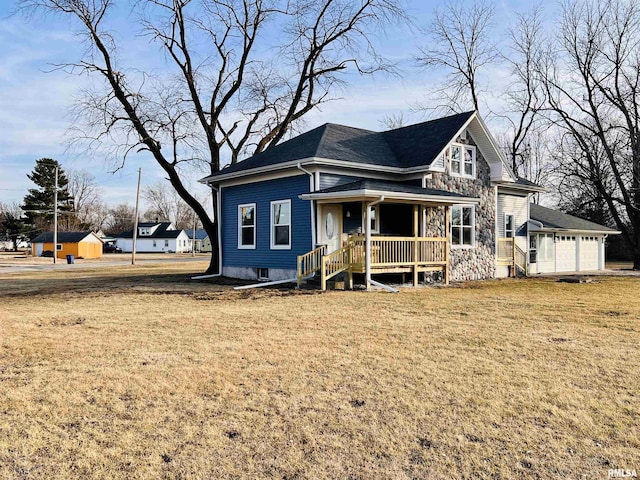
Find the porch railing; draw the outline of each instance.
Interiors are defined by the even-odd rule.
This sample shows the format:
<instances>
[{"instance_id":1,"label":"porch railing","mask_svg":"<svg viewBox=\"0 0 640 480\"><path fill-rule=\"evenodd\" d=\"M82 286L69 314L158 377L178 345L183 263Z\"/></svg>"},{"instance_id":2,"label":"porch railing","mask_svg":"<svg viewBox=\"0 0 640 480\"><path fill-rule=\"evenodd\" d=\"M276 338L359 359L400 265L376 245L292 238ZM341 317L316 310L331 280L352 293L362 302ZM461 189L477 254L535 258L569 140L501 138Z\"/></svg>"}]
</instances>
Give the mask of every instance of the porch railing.
<instances>
[{"instance_id":1,"label":"porch railing","mask_svg":"<svg viewBox=\"0 0 640 480\"><path fill-rule=\"evenodd\" d=\"M371 268L374 273L397 272L413 272L415 284L418 278L418 272L441 269L445 275L445 281L448 282L448 242L446 238L432 237L399 237L371 236ZM353 273L361 273L365 272L366 254L365 236L361 234L350 235L344 247L327 254L325 246L319 247L308 253L298 257L297 281L299 286L303 279L315 272L320 271L321 288L325 291L327 281L342 272L348 272L349 284Z\"/></svg>"},{"instance_id":2,"label":"porch railing","mask_svg":"<svg viewBox=\"0 0 640 480\"><path fill-rule=\"evenodd\" d=\"M299 287L301 285L302 279L316 272L321 270L323 263L323 258L327 249L326 245L323 245L303 255L297 256L297 282Z\"/></svg>"},{"instance_id":3,"label":"porch railing","mask_svg":"<svg viewBox=\"0 0 640 480\"><path fill-rule=\"evenodd\" d=\"M512 265L514 258L514 249L515 245L514 238L498 238L497 245L497 259L499 264L504 265Z\"/></svg>"},{"instance_id":4,"label":"porch railing","mask_svg":"<svg viewBox=\"0 0 640 480\"><path fill-rule=\"evenodd\" d=\"M497 245L497 261L498 265L505 265L513 268L513 274L514 276L516 267L519 268L527 275L527 253L517 245L514 238L509 238L498 238Z\"/></svg>"},{"instance_id":5,"label":"porch railing","mask_svg":"<svg viewBox=\"0 0 640 480\"><path fill-rule=\"evenodd\" d=\"M371 236L371 267L384 267L420 265L446 265L447 242L445 238L431 237L393 237ZM349 240L353 249L352 264L365 265L365 235L350 235Z\"/></svg>"}]
</instances>

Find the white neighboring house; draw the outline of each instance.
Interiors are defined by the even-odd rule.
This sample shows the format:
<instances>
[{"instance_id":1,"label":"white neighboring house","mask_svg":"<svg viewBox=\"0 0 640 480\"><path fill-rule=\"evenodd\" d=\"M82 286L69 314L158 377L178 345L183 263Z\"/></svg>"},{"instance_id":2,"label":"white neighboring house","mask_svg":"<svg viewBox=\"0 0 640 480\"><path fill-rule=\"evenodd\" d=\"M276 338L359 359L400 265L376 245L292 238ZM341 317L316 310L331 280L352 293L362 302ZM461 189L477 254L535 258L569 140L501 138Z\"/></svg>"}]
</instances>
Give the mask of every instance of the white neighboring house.
<instances>
[{"instance_id":1,"label":"white neighboring house","mask_svg":"<svg viewBox=\"0 0 640 480\"><path fill-rule=\"evenodd\" d=\"M621 233L614 230L592 222L535 204L530 204L530 217L528 223L529 274L544 273L591 271L605 270L605 243L608 235Z\"/></svg>"},{"instance_id":2,"label":"white neighboring house","mask_svg":"<svg viewBox=\"0 0 640 480\"><path fill-rule=\"evenodd\" d=\"M148 222L138 224L138 231L136 243L136 252L141 253L183 253L190 252L190 240L186 233L182 230L176 229L171 222ZM132 252L133 248L133 230L121 233L116 240L116 246L120 248L124 252Z\"/></svg>"},{"instance_id":3,"label":"white neighboring house","mask_svg":"<svg viewBox=\"0 0 640 480\"><path fill-rule=\"evenodd\" d=\"M195 229L195 252L201 253L202 252L211 252L211 243L205 229ZM189 238L189 252L192 248L192 242L194 242L194 231L191 229L186 229L185 232Z\"/></svg>"}]
</instances>

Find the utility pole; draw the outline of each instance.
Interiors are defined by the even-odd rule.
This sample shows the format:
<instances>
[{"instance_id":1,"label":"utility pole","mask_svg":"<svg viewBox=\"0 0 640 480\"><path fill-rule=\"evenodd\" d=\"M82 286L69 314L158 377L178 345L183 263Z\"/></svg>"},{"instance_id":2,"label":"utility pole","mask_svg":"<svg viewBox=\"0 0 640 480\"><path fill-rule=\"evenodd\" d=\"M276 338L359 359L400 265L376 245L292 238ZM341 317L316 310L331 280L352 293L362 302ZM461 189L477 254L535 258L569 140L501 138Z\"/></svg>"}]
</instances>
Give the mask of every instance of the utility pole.
<instances>
[{"instance_id":1,"label":"utility pole","mask_svg":"<svg viewBox=\"0 0 640 480\"><path fill-rule=\"evenodd\" d=\"M58 222L58 174L59 170L56 162L55 169L55 178L54 201L54 221L53 244L53 263L56 264L57 262L57 258Z\"/></svg>"},{"instance_id":2,"label":"utility pole","mask_svg":"<svg viewBox=\"0 0 640 480\"><path fill-rule=\"evenodd\" d=\"M133 234L132 257L132 262L131 260L132 265L135 265L135 260L137 244L138 223L139 211L139 199L141 179L141 168L139 168L139 172L137 188L136 202L135 213Z\"/></svg>"},{"instance_id":3,"label":"utility pole","mask_svg":"<svg viewBox=\"0 0 640 480\"><path fill-rule=\"evenodd\" d=\"M196 236L197 218L195 215L195 211L194 214L194 222L193 226L192 245L192 257L195 257L195 248Z\"/></svg>"}]
</instances>

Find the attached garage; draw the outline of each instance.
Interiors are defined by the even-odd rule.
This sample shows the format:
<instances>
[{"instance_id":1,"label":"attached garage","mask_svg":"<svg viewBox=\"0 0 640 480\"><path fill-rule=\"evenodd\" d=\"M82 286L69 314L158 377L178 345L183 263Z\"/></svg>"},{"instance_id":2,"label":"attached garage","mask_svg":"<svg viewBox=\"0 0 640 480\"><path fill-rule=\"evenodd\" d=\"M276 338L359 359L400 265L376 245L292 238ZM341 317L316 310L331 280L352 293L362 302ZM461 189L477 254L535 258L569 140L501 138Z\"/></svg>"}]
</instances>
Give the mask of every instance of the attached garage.
<instances>
[{"instance_id":1,"label":"attached garage","mask_svg":"<svg viewBox=\"0 0 640 480\"><path fill-rule=\"evenodd\" d=\"M604 270L605 266L605 246L607 236L620 233L614 230L592 222L535 204L530 204L530 220L528 224L529 246L529 272L533 274L542 273L580 272Z\"/></svg>"}]
</instances>

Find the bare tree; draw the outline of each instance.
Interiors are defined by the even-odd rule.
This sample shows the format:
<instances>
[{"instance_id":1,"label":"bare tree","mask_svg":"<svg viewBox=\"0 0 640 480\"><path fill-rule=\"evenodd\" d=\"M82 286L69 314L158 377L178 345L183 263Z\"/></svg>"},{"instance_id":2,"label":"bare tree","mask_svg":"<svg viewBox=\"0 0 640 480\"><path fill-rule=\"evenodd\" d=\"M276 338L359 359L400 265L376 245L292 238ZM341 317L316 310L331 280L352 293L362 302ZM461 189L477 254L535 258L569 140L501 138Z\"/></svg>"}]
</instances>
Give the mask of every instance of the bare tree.
<instances>
[{"instance_id":1,"label":"bare tree","mask_svg":"<svg viewBox=\"0 0 640 480\"><path fill-rule=\"evenodd\" d=\"M72 197L76 220L78 228L88 228L96 231L100 229L104 220L104 207L102 199L102 190L95 181L95 177L87 170L82 169L80 170L71 170L66 174L69 180L68 187L69 195Z\"/></svg>"},{"instance_id":2,"label":"bare tree","mask_svg":"<svg viewBox=\"0 0 640 480\"><path fill-rule=\"evenodd\" d=\"M396 114L386 115L381 118L378 122L382 127L388 130L397 129L406 126L406 121L404 117L404 113L402 112Z\"/></svg>"},{"instance_id":3,"label":"bare tree","mask_svg":"<svg viewBox=\"0 0 640 480\"><path fill-rule=\"evenodd\" d=\"M559 30L546 47L546 54L536 66L545 90L547 115L554 125L563 130L576 154L572 158L578 171L568 172L570 177L593 189L605 203L614 222L633 252L634 269L640 269L640 41L640 4L632 0L579 1L573 0L564 4Z\"/></svg>"},{"instance_id":4,"label":"bare tree","mask_svg":"<svg viewBox=\"0 0 640 480\"><path fill-rule=\"evenodd\" d=\"M480 111L480 92L482 88L479 82L479 72L487 65L499 60L500 56L490 37L493 26L494 5L480 0L476 0L469 7L459 3L448 3L435 11L434 18L427 30L430 45L421 49L417 60L419 65L428 69L434 69L445 73L442 83L433 93L439 103L433 109L457 113L470 110Z\"/></svg>"},{"instance_id":5,"label":"bare tree","mask_svg":"<svg viewBox=\"0 0 640 480\"><path fill-rule=\"evenodd\" d=\"M149 207L143 217L148 221L160 220L172 222L178 229L187 229L193 226L193 222L194 212L167 183L156 182L158 183L144 187L142 195Z\"/></svg>"},{"instance_id":6,"label":"bare tree","mask_svg":"<svg viewBox=\"0 0 640 480\"><path fill-rule=\"evenodd\" d=\"M117 138L121 157L125 159L130 152L143 149L149 152L165 172L179 195L197 214L214 245L218 245L218 218L210 218L206 210L189 191L184 182L184 175L193 160L205 165L208 173L218 172L226 160L234 163L244 155L262 151L278 143L303 116L322 103L328 101L346 72L371 73L388 67L374 51L368 33L403 14L394 0L161 0L131 1L142 17L142 32L158 44L173 68L165 78L129 68L121 63L115 35L111 35L108 22L115 5L115 0L21 0L22 9L29 14L38 9L74 18L89 47L87 55L79 61L64 65L71 71L93 75L103 80L104 89L86 95L79 111L86 129L85 136L96 141ZM208 271L218 271L218 255L214 252Z\"/></svg>"},{"instance_id":7,"label":"bare tree","mask_svg":"<svg viewBox=\"0 0 640 480\"><path fill-rule=\"evenodd\" d=\"M122 203L114 207L109 210L109 215L104 224L107 232L114 235L133 229L134 225L135 211L134 207L126 203Z\"/></svg>"},{"instance_id":8,"label":"bare tree","mask_svg":"<svg viewBox=\"0 0 640 480\"><path fill-rule=\"evenodd\" d=\"M612 225L612 218L605 200L591 181L594 166L598 171L598 176L608 191L616 191L615 177L608 165L608 160L600 142L596 137L584 138L590 144L589 151L589 158L585 154L583 148L573 135L564 133L555 144L554 156L557 168L554 176L557 184L558 204L563 211L606 225Z\"/></svg>"},{"instance_id":9,"label":"bare tree","mask_svg":"<svg viewBox=\"0 0 640 480\"><path fill-rule=\"evenodd\" d=\"M507 134L506 153L511 162L512 169L517 176L521 176L535 182L543 176L544 159L532 152L532 143L537 154L542 153L539 141L542 134L539 113L544 103L544 92L535 68L541 54L538 47L542 39L542 23L540 7L535 7L527 14L517 14L517 22L508 30L509 48L503 60L510 66L512 80L506 93L507 101L507 112L501 116L511 126Z\"/></svg>"}]
</instances>

